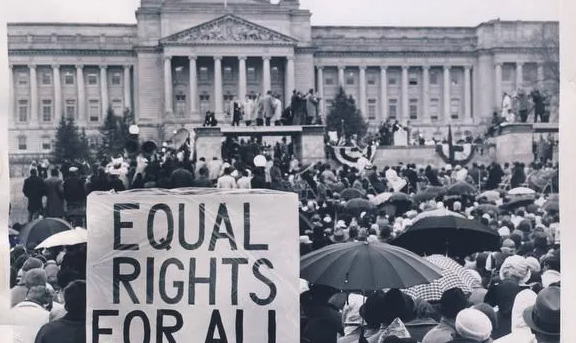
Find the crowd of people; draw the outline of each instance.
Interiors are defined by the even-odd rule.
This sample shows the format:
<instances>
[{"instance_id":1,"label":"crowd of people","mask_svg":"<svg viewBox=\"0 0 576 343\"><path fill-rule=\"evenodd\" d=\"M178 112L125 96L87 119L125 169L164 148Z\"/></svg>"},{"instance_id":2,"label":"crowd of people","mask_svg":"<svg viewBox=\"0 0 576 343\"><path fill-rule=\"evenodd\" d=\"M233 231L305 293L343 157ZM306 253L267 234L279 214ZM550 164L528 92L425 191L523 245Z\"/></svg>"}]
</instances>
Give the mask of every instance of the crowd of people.
<instances>
[{"instance_id":1,"label":"crowd of people","mask_svg":"<svg viewBox=\"0 0 576 343\"><path fill-rule=\"evenodd\" d=\"M534 123L539 122L546 123L550 121L551 111L551 95L543 93L536 89L530 92L529 95L524 89L518 89L515 93L511 94L507 92L504 92L502 98L501 115L501 121L512 123L517 122L526 123L528 120L529 114L532 113Z\"/></svg>"},{"instance_id":2,"label":"crowd of people","mask_svg":"<svg viewBox=\"0 0 576 343\"><path fill-rule=\"evenodd\" d=\"M312 125L321 124L321 117L319 104L321 99L318 94L314 89L310 89L307 93L303 93L297 90L294 90L289 104L282 104L281 95L272 91L268 91L264 94L254 94L246 95L244 100L234 98L230 103L225 113L231 117L231 126L240 126L242 122L247 126L255 125L259 126ZM205 115L203 126L208 127L214 127L219 125L215 112L207 111Z\"/></svg>"}]
</instances>

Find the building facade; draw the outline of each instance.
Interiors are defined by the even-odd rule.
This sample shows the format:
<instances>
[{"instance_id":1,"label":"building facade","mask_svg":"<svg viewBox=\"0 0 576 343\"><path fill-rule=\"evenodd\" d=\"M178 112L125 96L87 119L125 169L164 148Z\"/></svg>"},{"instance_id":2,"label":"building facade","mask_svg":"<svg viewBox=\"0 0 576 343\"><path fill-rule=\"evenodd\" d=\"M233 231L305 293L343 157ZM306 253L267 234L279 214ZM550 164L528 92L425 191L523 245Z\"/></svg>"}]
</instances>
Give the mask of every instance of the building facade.
<instances>
[{"instance_id":1,"label":"building facade","mask_svg":"<svg viewBox=\"0 0 576 343\"><path fill-rule=\"evenodd\" d=\"M513 92L518 89L543 89L555 82L552 74L557 62L543 54L538 38L541 32L558 30L558 22L510 22L495 20L472 27L377 27L311 26L311 12L301 8L298 0L283 0L273 5L267 0L228 0L226 8L221 0L141 0L134 25L102 24L8 23L8 40L11 86L9 128L11 154L25 156L50 152L58 123L62 116L73 116L92 140L96 140L98 131L109 108L119 115L127 108L133 111L143 139L158 139L182 127L190 129L202 123L206 110L214 111L221 122L229 123L228 108L231 100L271 90L282 95L284 104L289 103L292 90L317 89L322 99L321 112L326 113L340 85L355 99L364 117L375 128L388 117L417 128L426 136L442 136L448 123L456 128L456 135L466 131L476 133L489 121L494 110L500 105L503 92Z\"/></svg>"}]
</instances>

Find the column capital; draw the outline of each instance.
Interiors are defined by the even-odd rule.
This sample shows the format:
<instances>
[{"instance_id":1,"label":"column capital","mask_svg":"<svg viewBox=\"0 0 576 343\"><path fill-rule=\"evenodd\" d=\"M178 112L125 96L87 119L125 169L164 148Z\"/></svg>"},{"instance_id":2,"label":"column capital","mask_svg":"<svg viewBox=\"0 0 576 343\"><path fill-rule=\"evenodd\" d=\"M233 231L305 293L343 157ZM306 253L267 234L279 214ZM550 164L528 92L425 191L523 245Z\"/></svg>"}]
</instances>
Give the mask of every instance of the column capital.
<instances>
[{"instance_id":1,"label":"column capital","mask_svg":"<svg viewBox=\"0 0 576 343\"><path fill-rule=\"evenodd\" d=\"M316 66L317 70L323 71L324 70L324 66Z\"/></svg>"},{"instance_id":2,"label":"column capital","mask_svg":"<svg viewBox=\"0 0 576 343\"><path fill-rule=\"evenodd\" d=\"M426 71L428 71L432 68L431 67L430 65L425 65L421 66L422 69Z\"/></svg>"},{"instance_id":3,"label":"column capital","mask_svg":"<svg viewBox=\"0 0 576 343\"><path fill-rule=\"evenodd\" d=\"M359 70L361 70L365 71L367 68L367 66L365 65L362 65L358 66Z\"/></svg>"},{"instance_id":4,"label":"column capital","mask_svg":"<svg viewBox=\"0 0 576 343\"><path fill-rule=\"evenodd\" d=\"M75 65L76 69L83 69L84 67L84 65L82 64L77 64Z\"/></svg>"},{"instance_id":5,"label":"column capital","mask_svg":"<svg viewBox=\"0 0 576 343\"><path fill-rule=\"evenodd\" d=\"M519 66L523 66L524 64L524 62L516 62L516 65Z\"/></svg>"},{"instance_id":6,"label":"column capital","mask_svg":"<svg viewBox=\"0 0 576 343\"><path fill-rule=\"evenodd\" d=\"M238 56L238 60L246 61L247 60L247 56Z\"/></svg>"},{"instance_id":7,"label":"column capital","mask_svg":"<svg viewBox=\"0 0 576 343\"><path fill-rule=\"evenodd\" d=\"M380 66L380 70L383 71L387 71L388 67L389 66Z\"/></svg>"},{"instance_id":8,"label":"column capital","mask_svg":"<svg viewBox=\"0 0 576 343\"><path fill-rule=\"evenodd\" d=\"M33 63L29 64L28 63L28 68L31 69L36 69L37 65Z\"/></svg>"},{"instance_id":9,"label":"column capital","mask_svg":"<svg viewBox=\"0 0 576 343\"><path fill-rule=\"evenodd\" d=\"M171 60L172 58L172 56L168 55L164 55L164 60L167 61Z\"/></svg>"},{"instance_id":10,"label":"column capital","mask_svg":"<svg viewBox=\"0 0 576 343\"><path fill-rule=\"evenodd\" d=\"M346 66L344 65L339 65L336 67L340 70L345 70L346 68Z\"/></svg>"},{"instance_id":11,"label":"column capital","mask_svg":"<svg viewBox=\"0 0 576 343\"><path fill-rule=\"evenodd\" d=\"M193 60L197 60L197 56L195 55L189 55L188 57L189 61Z\"/></svg>"},{"instance_id":12,"label":"column capital","mask_svg":"<svg viewBox=\"0 0 576 343\"><path fill-rule=\"evenodd\" d=\"M401 66L402 70L405 71L403 70L408 70L410 67L411 66L405 64Z\"/></svg>"},{"instance_id":13,"label":"column capital","mask_svg":"<svg viewBox=\"0 0 576 343\"><path fill-rule=\"evenodd\" d=\"M213 56L213 59L216 61L221 61L223 57L221 56Z\"/></svg>"},{"instance_id":14,"label":"column capital","mask_svg":"<svg viewBox=\"0 0 576 343\"><path fill-rule=\"evenodd\" d=\"M106 65L99 65L100 70L106 70L108 66Z\"/></svg>"},{"instance_id":15,"label":"column capital","mask_svg":"<svg viewBox=\"0 0 576 343\"><path fill-rule=\"evenodd\" d=\"M126 70L127 68L128 70L131 69L132 66L130 65L125 65L122 67Z\"/></svg>"},{"instance_id":16,"label":"column capital","mask_svg":"<svg viewBox=\"0 0 576 343\"><path fill-rule=\"evenodd\" d=\"M452 69L452 66L448 65L444 65L443 68L446 72L446 70L449 71Z\"/></svg>"},{"instance_id":17,"label":"column capital","mask_svg":"<svg viewBox=\"0 0 576 343\"><path fill-rule=\"evenodd\" d=\"M286 59L292 61L296 60L295 59L295 57L293 56L286 56Z\"/></svg>"},{"instance_id":18,"label":"column capital","mask_svg":"<svg viewBox=\"0 0 576 343\"><path fill-rule=\"evenodd\" d=\"M495 67L502 67L503 63L504 62L496 62L494 63Z\"/></svg>"},{"instance_id":19,"label":"column capital","mask_svg":"<svg viewBox=\"0 0 576 343\"><path fill-rule=\"evenodd\" d=\"M271 56L262 56L263 61L264 60L269 60L267 61L271 60Z\"/></svg>"},{"instance_id":20,"label":"column capital","mask_svg":"<svg viewBox=\"0 0 576 343\"><path fill-rule=\"evenodd\" d=\"M9 67L8 65L9 69L12 69L16 66L12 63L9 63Z\"/></svg>"},{"instance_id":21,"label":"column capital","mask_svg":"<svg viewBox=\"0 0 576 343\"><path fill-rule=\"evenodd\" d=\"M469 71L474 68L473 67L472 65L464 65L464 69L467 71Z\"/></svg>"}]
</instances>

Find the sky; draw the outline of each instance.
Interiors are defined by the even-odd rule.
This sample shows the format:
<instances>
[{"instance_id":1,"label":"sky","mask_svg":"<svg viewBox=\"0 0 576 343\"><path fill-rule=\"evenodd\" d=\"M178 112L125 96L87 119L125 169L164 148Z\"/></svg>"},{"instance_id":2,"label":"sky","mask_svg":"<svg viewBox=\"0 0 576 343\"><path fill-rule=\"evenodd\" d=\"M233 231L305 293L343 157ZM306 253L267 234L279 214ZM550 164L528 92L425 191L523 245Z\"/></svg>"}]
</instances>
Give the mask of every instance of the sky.
<instances>
[{"instance_id":1,"label":"sky","mask_svg":"<svg viewBox=\"0 0 576 343\"><path fill-rule=\"evenodd\" d=\"M308 9L312 12L312 25L356 25L407 26L475 26L482 22L498 18L505 20L559 20L559 0L394 0L300 0L301 8ZM10 22L72 22L95 23L135 23L134 13L141 0L18 0L14 1L0 0L4 5L6 10L3 16Z\"/></svg>"}]
</instances>

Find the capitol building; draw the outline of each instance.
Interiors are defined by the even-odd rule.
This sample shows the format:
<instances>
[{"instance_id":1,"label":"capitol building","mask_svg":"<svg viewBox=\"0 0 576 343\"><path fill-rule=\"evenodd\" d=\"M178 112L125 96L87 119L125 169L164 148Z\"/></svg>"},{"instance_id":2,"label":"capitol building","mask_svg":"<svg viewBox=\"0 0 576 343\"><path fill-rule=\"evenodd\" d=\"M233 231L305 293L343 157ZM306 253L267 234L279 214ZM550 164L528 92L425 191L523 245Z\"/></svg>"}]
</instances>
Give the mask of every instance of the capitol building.
<instances>
[{"instance_id":1,"label":"capitol building","mask_svg":"<svg viewBox=\"0 0 576 343\"><path fill-rule=\"evenodd\" d=\"M340 86L355 99L365 119L374 127L389 118L416 128L428 136L441 136L449 123L459 134L463 132L482 133L492 114L500 105L503 92L513 93L517 90L545 89L557 61L547 59L538 40L542 32L558 30L558 22L488 21L473 27L418 27L312 26L310 11L300 8L299 0L282 0L273 5L269 0L228 0L226 7L223 0L142 0L136 12L136 24L8 23L8 45L10 76L9 148L11 155L32 156L51 152L57 126L62 116L73 116L91 140L95 140L109 108L119 115L127 108L133 111L143 139L156 139L163 134L168 137L179 128L191 129L203 123L205 111L214 111L224 126L232 120L226 113L232 100L270 90L281 95L284 105L289 104L293 90L307 91L314 88L321 97L321 113L327 113Z\"/></svg>"}]
</instances>

